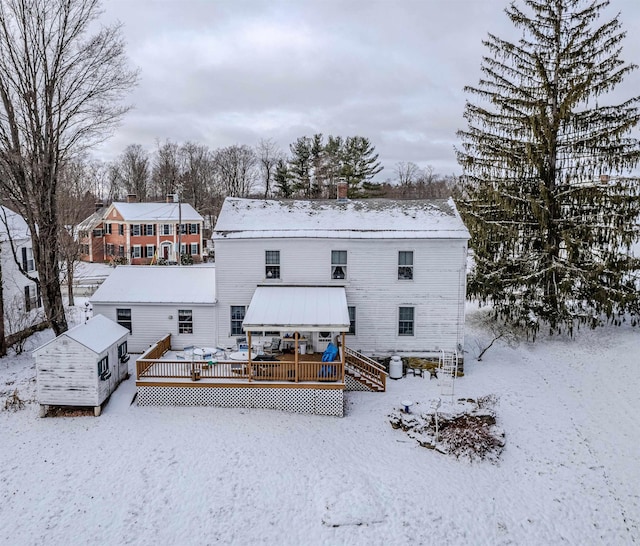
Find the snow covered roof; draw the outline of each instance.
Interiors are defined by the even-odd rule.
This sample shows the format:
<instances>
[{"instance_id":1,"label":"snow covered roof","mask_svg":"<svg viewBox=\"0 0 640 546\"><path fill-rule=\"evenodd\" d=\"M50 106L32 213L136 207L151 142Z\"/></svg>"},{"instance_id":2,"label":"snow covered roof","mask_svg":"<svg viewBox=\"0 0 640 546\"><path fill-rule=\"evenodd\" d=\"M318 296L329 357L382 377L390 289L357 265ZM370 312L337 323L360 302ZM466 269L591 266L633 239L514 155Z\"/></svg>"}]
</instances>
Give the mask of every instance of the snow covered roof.
<instances>
[{"instance_id":1,"label":"snow covered roof","mask_svg":"<svg viewBox=\"0 0 640 546\"><path fill-rule=\"evenodd\" d=\"M0 205L0 241L4 241L8 240L7 235L7 226L11 234L12 239L21 240L30 238L30 231L25 220L21 215L6 207Z\"/></svg>"},{"instance_id":2,"label":"snow covered roof","mask_svg":"<svg viewBox=\"0 0 640 546\"><path fill-rule=\"evenodd\" d=\"M444 200L401 200L373 199L338 201L271 200L226 198L214 230L213 239L273 238L277 237L298 238L444 238L469 239L469 233L459 215L452 199Z\"/></svg>"},{"instance_id":3,"label":"snow covered roof","mask_svg":"<svg viewBox=\"0 0 640 546\"><path fill-rule=\"evenodd\" d=\"M343 287L293 286L258 286L255 291L243 322L243 330L273 330L294 331L298 330L313 331L348 331L350 323L345 290Z\"/></svg>"},{"instance_id":4,"label":"snow covered roof","mask_svg":"<svg viewBox=\"0 0 640 546\"><path fill-rule=\"evenodd\" d=\"M65 336L76 341L89 349L95 353L100 353L104 351L129 333L128 329L107 318L102 315L96 315L88 321L65 332L56 338L48 342L34 350L34 355L61 337Z\"/></svg>"},{"instance_id":5,"label":"snow covered roof","mask_svg":"<svg viewBox=\"0 0 640 546\"><path fill-rule=\"evenodd\" d=\"M163 303L214 304L216 300L215 293L215 267L211 265L201 266L139 266L118 266L107 278L90 299L91 303Z\"/></svg>"},{"instance_id":6,"label":"snow covered roof","mask_svg":"<svg viewBox=\"0 0 640 546\"><path fill-rule=\"evenodd\" d=\"M106 209L100 209L93 213L88 217L78 224L78 231L90 231L94 229L97 225L102 223L103 219L103 215Z\"/></svg>"},{"instance_id":7,"label":"snow covered roof","mask_svg":"<svg viewBox=\"0 0 640 546\"><path fill-rule=\"evenodd\" d=\"M172 221L178 222L180 215L183 223L191 221L203 221L203 217L188 203L182 203L180 212L178 203L153 202L149 203L137 203L115 202L108 207L104 217L107 221L107 211L110 211L112 207L117 209L124 220L130 222L149 222Z\"/></svg>"}]
</instances>

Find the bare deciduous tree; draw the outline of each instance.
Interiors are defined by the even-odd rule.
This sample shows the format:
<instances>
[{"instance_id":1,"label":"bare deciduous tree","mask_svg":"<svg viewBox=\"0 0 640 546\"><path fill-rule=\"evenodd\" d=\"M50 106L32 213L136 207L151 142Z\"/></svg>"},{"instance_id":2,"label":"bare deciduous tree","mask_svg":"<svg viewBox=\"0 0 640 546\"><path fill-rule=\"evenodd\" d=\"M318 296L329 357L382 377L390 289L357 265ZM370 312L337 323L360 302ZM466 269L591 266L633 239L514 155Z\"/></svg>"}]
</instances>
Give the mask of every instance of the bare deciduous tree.
<instances>
[{"instance_id":1,"label":"bare deciduous tree","mask_svg":"<svg viewBox=\"0 0 640 546\"><path fill-rule=\"evenodd\" d=\"M256 167L257 161L255 153L252 148L245 145L235 145L217 150L214 157L217 173L221 184L224 195L232 197L248 197L253 189L257 176Z\"/></svg>"},{"instance_id":2,"label":"bare deciduous tree","mask_svg":"<svg viewBox=\"0 0 640 546\"><path fill-rule=\"evenodd\" d=\"M137 75L127 65L120 25L103 26L91 35L92 26L100 13L99 0L3 0L0 4L0 115L0 185L10 203L25 219L31 231L35 259L39 273L44 307L48 320L57 336L67 329L60 284L58 232L59 227L57 191L60 165L73 154L105 138L128 109L120 102L135 83Z\"/></svg>"},{"instance_id":3,"label":"bare deciduous tree","mask_svg":"<svg viewBox=\"0 0 640 546\"><path fill-rule=\"evenodd\" d=\"M149 162L149 156L146 150L140 144L132 144L127 146L117 161L113 166L113 180L117 188L114 195L122 197L122 193L129 194L135 194L139 201L143 202L147 200L150 188Z\"/></svg>"},{"instance_id":4,"label":"bare deciduous tree","mask_svg":"<svg viewBox=\"0 0 640 546\"><path fill-rule=\"evenodd\" d=\"M273 139L261 139L256 148L260 169L262 181L264 185L264 198L266 199L271 193L271 188L275 173L277 164L279 159L283 158L283 153Z\"/></svg>"},{"instance_id":5,"label":"bare deciduous tree","mask_svg":"<svg viewBox=\"0 0 640 546\"><path fill-rule=\"evenodd\" d=\"M152 171L153 190L156 198L161 200L165 199L167 195L173 194L176 190L183 172L182 161L182 157L180 153L180 148L178 144L167 139L164 143L157 142L157 149L154 155Z\"/></svg>"}]
</instances>

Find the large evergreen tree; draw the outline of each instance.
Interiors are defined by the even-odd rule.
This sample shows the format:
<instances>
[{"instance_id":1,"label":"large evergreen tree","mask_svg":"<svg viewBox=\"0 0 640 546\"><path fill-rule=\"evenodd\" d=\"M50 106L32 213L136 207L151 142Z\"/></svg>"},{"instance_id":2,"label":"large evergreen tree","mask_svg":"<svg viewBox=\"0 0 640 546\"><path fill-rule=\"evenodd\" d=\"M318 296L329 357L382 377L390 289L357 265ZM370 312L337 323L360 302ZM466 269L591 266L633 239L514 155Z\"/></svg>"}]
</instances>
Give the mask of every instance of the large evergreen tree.
<instances>
[{"instance_id":1,"label":"large evergreen tree","mask_svg":"<svg viewBox=\"0 0 640 546\"><path fill-rule=\"evenodd\" d=\"M623 62L620 56L624 34L618 17L601 21L609 0L523 0L523 8L513 3L505 11L511 21L523 34L516 44L490 34L484 44L488 51L481 64L483 76L477 86L465 88L476 102L468 101L465 110L468 129L458 132L463 144L457 155L465 174L465 197L460 208L471 234L476 266L469 280L469 296L493 304L497 316L536 332L542 323L555 332L570 331L583 321L596 326L604 316L616 323L626 312L637 316L639 308L637 280L638 260L629 256L629 246L637 239L640 204L637 178L626 177L637 167L640 156L640 143L629 135L632 128L639 123L638 96L617 105L606 101L606 94L615 87L637 66Z\"/></svg>"}]
</instances>

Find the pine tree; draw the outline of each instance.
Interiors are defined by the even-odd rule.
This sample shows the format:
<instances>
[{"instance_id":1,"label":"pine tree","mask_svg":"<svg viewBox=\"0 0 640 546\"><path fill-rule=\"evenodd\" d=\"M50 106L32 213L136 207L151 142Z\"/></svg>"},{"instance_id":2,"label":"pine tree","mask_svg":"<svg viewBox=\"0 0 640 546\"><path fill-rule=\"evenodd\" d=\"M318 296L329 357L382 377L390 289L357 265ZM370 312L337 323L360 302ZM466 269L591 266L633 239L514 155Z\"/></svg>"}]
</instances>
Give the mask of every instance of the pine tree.
<instances>
[{"instance_id":1,"label":"pine tree","mask_svg":"<svg viewBox=\"0 0 640 546\"><path fill-rule=\"evenodd\" d=\"M365 182L370 182L374 176L383 170L378 160L379 155L375 153L375 148L368 138L358 136L348 137L344 143L342 153L342 170L341 175L348 185L348 193L349 197L356 197L360 196Z\"/></svg>"},{"instance_id":2,"label":"pine tree","mask_svg":"<svg viewBox=\"0 0 640 546\"><path fill-rule=\"evenodd\" d=\"M626 313L636 318L639 311L638 280L639 259L630 257L629 248L638 238L638 220L640 213L639 180L628 176L640 161L640 143L629 135L640 119L637 96L619 104L606 103L606 95L637 67L620 59L624 36L618 16L601 23L608 0L523 0L524 9L513 3L505 11L514 26L523 32L518 43L510 43L492 34L483 42L488 51L481 64L483 75L477 86L464 88L478 103L468 101L464 110L468 128L458 133L463 145L456 153L464 170L465 192L460 208L471 234L475 263L468 287L469 296L493 304L496 316L524 327L534 335L543 323L553 332L572 331L576 324L600 325L604 316L617 324Z\"/></svg>"}]
</instances>

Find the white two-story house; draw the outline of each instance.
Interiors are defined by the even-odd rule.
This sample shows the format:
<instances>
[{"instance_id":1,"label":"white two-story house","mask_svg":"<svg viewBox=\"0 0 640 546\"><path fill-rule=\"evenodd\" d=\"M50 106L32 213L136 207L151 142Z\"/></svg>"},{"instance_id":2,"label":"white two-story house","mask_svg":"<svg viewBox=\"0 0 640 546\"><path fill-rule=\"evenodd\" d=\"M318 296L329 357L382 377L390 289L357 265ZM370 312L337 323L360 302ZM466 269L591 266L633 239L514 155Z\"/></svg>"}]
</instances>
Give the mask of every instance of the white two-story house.
<instances>
[{"instance_id":1,"label":"white two-story house","mask_svg":"<svg viewBox=\"0 0 640 546\"><path fill-rule=\"evenodd\" d=\"M44 320L41 297L39 288L33 280L38 277L33 252L30 231L24 219L18 214L6 207L0 207L0 254L2 273L2 282L4 309L5 334L9 336L16 334L38 324ZM22 273L23 270L29 277Z\"/></svg>"},{"instance_id":2,"label":"white two-story house","mask_svg":"<svg viewBox=\"0 0 640 546\"><path fill-rule=\"evenodd\" d=\"M256 307L289 305L321 306L323 302L299 298L300 286L322 297L319 287L331 287L344 290L350 323L346 344L354 350L376 356L395 354L434 354L441 350L460 351L464 342L464 315L468 232L451 200L383 200L287 201L226 198L213 234L216 255L217 342L221 344L233 344L236 339L247 334L242 324L252 305ZM326 331L309 331L307 338L312 350L323 351L336 332ZM270 336L276 333L253 331L254 335ZM269 295L278 297L276 305Z\"/></svg>"}]
</instances>

